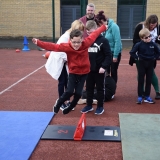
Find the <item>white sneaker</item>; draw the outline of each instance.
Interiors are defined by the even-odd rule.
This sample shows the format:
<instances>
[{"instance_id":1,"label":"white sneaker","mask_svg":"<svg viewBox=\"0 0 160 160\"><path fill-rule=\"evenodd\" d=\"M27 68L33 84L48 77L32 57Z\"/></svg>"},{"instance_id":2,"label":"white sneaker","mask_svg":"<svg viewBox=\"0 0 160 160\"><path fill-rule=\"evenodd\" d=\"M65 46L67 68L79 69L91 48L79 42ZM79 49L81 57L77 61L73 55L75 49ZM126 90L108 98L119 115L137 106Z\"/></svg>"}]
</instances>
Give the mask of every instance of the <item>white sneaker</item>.
<instances>
[{"instance_id":1,"label":"white sneaker","mask_svg":"<svg viewBox=\"0 0 160 160\"><path fill-rule=\"evenodd\" d=\"M93 99L93 103L91 104L97 104L97 100L95 99Z\"/></svg>"},{"instance_id":2,"label":"white sneaker","mask_svg":"<svg viewBox=\"0 0 160 160\"><path fill-rule=\"evenodd\" d=\"M86 103L86 99L78 99L80 100L76 103L79 104L85 104Z\"/></svg>"}]
</instances>

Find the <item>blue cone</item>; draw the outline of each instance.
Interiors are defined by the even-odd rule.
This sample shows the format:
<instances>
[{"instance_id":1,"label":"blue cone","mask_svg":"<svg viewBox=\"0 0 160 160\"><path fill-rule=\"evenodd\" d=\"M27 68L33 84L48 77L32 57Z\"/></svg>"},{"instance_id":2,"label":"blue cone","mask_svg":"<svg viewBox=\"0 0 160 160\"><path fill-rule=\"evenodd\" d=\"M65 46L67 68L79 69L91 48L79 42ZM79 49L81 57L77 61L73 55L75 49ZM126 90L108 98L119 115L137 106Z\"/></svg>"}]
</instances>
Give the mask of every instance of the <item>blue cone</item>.
<instances>
[{"instance_id":1,"label":"blue cone","mask_svg":"<svg viewBox=\"0 0 160 160\"><path fill-rule=\"evenodd\" d=\"M23 45L24 43L24 48L21 50L25 51L29 51L31 49L28 48L28 44L29 44L26 36L24 36L24 41Z\"/></svg>"}]
</instances>

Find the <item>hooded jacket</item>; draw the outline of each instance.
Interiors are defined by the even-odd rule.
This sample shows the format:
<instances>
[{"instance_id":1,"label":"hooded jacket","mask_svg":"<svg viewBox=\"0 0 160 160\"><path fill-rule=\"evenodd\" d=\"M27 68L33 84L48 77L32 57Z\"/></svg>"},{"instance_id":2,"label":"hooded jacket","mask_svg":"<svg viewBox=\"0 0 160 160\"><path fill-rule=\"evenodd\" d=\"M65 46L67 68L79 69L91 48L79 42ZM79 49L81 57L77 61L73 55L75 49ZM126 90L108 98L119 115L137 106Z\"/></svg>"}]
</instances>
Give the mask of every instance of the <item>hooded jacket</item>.
<instances>
[{"instance_id":1,"label":"hooded jacket","mask_svg":"<svg viewBox=\"0 0 160 160\"><path fill-rule=\"evenodd\" d=\"M122 44L121 39L119 27L112 19L109 19L108 22L108 31L107 29L104 35L105 38L108 39L111 50L112 53L114 58L117 58L119 54L120 53L121 53L122 48Z\"/></svg>"},{"instance_id":2,"label":"hooded jacket","mask_svg":"<svg viewBox=\"0 0 160 160\"><path fill-rule=\"evenodd\" d=\"M89 48L88 50L90 62L91 67L91 71L94 72L99 72L99 70L102 66L103 69L107 69L110 66L111 62L111 52L108 40L101 35L95 40L95 41Z\"/></svg>"},{"instance_id":3,"label":"hooded jacket","mask_svg":"<svg viewBox=\"0 0 160 160\"><path fill-rule=\"evenodd\" d=\"M69 73L78 74L86 74L90 72L90 64L89 60L88 49L100 34L106 30L106 26L104 25L102 25L102 26L93 32L86 38L85 39L82 43L79 49L78 50L74 50L70 42L69 43L65 43L57 44L49 42L45 42L38 40L37 43L38 46L47 50L55 51L60 52L65 52L67 55L68 63Z\"/></svg>"}]
</instances>

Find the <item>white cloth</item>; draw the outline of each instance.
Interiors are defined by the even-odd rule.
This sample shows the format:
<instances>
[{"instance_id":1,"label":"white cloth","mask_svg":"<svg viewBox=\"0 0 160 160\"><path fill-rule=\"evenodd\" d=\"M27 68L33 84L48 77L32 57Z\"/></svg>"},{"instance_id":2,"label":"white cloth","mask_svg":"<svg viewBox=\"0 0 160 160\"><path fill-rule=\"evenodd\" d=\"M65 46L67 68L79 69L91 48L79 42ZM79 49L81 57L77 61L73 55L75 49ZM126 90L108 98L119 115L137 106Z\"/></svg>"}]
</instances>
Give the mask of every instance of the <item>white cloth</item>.
<instances>
[{"instance_id":1,"label":"white cloth","mask_svg":"<svg viewBox=\"0 0 160 160\"><path fill-rule=\"evenodd\" d=\"M58 80L59 77L63 68L64 63L67 61L67 56L65 52L53 52L53 50L50 54L50 55L45 65L45 66L47 73L49 73L54 79ZM66 65L66 67L68 73L68 68Z\"/></svg>"},{"instance_id":2,"label":"white cloth","mask_svg":"<svg viewBox=\"0 0 160 160\"><path fill-rule=\"evenodd\" d=\"M50 54L50 55L45 65L46 70L54 79L58 80L59 77L62 71L64 64L67 60L67 56L65 52L56 52L52 51ZM57 42L57 44L64 43L68 43L69 39L69 33L67 32L65 32L59 39ZM66 64L66 68L68 74L68 67Z\"/></svg>"}]
</instances>

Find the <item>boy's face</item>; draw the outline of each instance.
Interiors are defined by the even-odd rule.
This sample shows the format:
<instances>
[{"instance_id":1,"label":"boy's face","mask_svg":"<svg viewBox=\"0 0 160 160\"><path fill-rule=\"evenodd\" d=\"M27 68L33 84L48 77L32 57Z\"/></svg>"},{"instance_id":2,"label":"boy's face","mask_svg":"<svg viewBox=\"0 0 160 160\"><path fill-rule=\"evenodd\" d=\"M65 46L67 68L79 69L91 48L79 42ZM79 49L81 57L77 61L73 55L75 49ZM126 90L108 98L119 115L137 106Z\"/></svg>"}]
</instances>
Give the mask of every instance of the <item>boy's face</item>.
<instances>
[{"instance_id":1,"label":"boy's face","mask_svg":"<svg viewBox=\"0 0 160 160\"><path fill-rule=\"evenodd\" d=\"M72 47L76 50L77 50L81 47L82 39L81 37L72 37L74 38L70 40Z\"/></svg>"},{"instance_id":2,"label":"boy's face","mask_svg":"<svg viewBox=\"0 0 160 160\"><path fill-rule=\"evenodd\" d=\"M146 36L141 39L146 43L150 42L151 40L151 35L150 34Z\"/></svg>"},{"instance_id":3,"label":"boy's face","mask_svg":"<svg viewBox=\"0 0 160 160\"><path fill-rule=\"evenodd\" d=\"M89 36L93 31L94 33L95 29L88 29L90 30L86 29L86 32Z\"/></svg>"}]
</instances>

